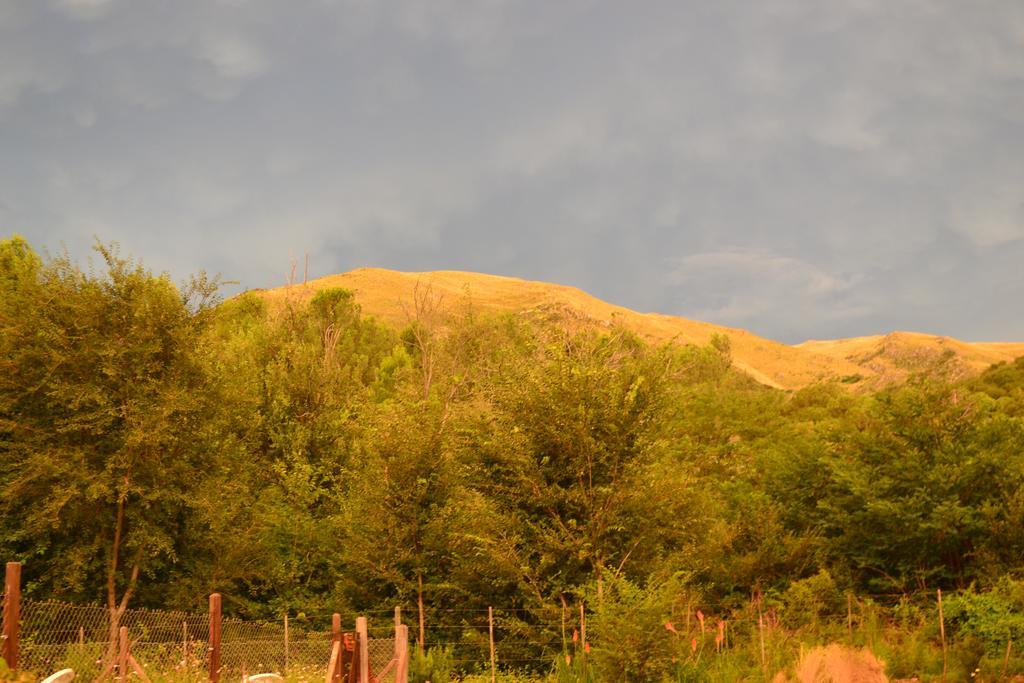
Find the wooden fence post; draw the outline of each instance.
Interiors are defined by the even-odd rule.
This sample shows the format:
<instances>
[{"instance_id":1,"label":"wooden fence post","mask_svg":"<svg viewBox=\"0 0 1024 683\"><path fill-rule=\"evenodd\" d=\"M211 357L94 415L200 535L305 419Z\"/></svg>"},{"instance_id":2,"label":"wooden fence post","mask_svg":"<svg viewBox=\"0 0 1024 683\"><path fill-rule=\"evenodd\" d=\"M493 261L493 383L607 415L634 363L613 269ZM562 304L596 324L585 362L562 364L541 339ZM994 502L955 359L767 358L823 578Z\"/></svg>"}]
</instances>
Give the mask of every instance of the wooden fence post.
<instances>
[{"instance_id":1,"label":"wooden fence post","mask_svg":"<svg viewBox=\"0 0 1024 683\"><path fill-rule=\"evenodd\" d=\"M128 651L129 647L128 638L128 628L123 626L119 628L119 645L118 668L118 680L124 683L128 680Z\"/></svg>"},{"instance_id":2,"label":"wooden fence post","mask_svg":"<svg viewBox=\"0 0 1024 683\"><path fill-rule=\"evenodd\" d=\"M343 678L341 672L344 668L344 651L342 642L343 638L341 631L341 621L340 614L334 613L332 617L330 656L327 671L325 678L325 683L335 683Z\"/></svg>"},{"instance_id":3,"label":"wooden fence post","mask_svg":"<svg viewBox=\"0 0 1024 683\"><path fill-rule=\"evenodd\" d=\"M566 620L567 618L567 603L563 593L560 597L562 605L561 624L562 654L567 654Z\"/></svg>"},{"instance_id":4,"label":"wooden fence post","mask_svg":"<svg viewBox=\"0 0 1024 683\"><path fill-rule=\"evenodd\" d=\"M424 652L425 644L425 622L424 613L423 590L423 585L422 574L418 574L418 605L419 627L419 640L418 644L421 654Z\"/></svg>"},{"instance_id":5,"label":"wooden fence post","mask_svg":"<svg viewBox=\"0 0 1024 683\"><path fill-rule=\"evenodd\" d=\"M409 647L408 626L403 624L399 624L396 631L396 654L397 660L395 674L395 683L408 683L409 654Z\"/></svg>"},{"instance_id":6,"label":"wooden fence post","mask_svg":"<svg viewBox=\"0 0 1024 683\"><path fill-rule=\"evenodd\" d=\"M20 607L21 591L20 581L21 575L21 564L17 562L7 562L5 574L2 637L2 655L9 669L14 670L18 669Z\"/></svg>"},{"instance_id":7,"label":"wooden fence post","mask_svg":"<svg viewBox=\"0 0 1024 683\"><path fill-rule=\"evenodd\" d=\"M341 652L341 667L343 679L343 683L357 683L359 660L358 648L356 644L356 637L353 632L343 633ZM347 675L343 672L347 671Z\"/></svg>"},{"instance_id":8,"label":"wooden fence post","mask_svg":"<svg viewBox=\"0 0 1024 683\"><path fill-rule=\"evenodd\" d=\"M332 613L332 650L337 647L338 656L336 666L334 670L332 680L335 681L341 681L343 676L342 657L342 640L341 617L339 613Z\"/></svg>"},{"instance_id":9,"label":"wooden fence post","mask_svg":"<svg viewBox=\"0 0 1024 683\"><path fill-rule=\"evenodd\" d=\"M943 610L941 589L937 589L938 610L941 640L943 653L943 665L942 680L946 680L947 668L947 647L945 633Z\"/></svg>"},{"instance_id":10,"label":"wooden fence post","mask_svg":"<svg viewBox=\"0 0 1024 683\"><path fill-rule=\"evenodd\" d=\"M852 593L847 593L847 617L848 635L851 646L853 643L853 627L852 604Z\"/></svg>"},{"instance_id":11,"label":"wooden fence post","mask_svg":"<svg viewBox=\"0 0 1024 683\"><path fill-rule=\"evenodd\" d=\"M489 606L488 609L489 633L490 658L491 662L491 683L496 683L496 663L494 639L493 607Z\"/></svg>"},{"instance_id":12,"label":"wooden fence post","mask_svg":"<svg viewBox=\"0 0 1024 683\"><path fill-rule=\"evenodd\" d=\"M221 595L217 593L212 593L209 599L209 679L212 683L216 683L220 680L221 662Z\"/></svg>"},{"instance_id":13,"label":"wooden fence post","mask_svg":"<svg viewBox=\"0 0 1024 683\"><path fill-rule=\"evenodd\" d=\"M396 605L394 615L394 626L395 630L394 643L394 657L396 660L396 667L401 663L402 656L400 633L402 628L401 613L401 607ZM396 682L398 673L396 669Z\"/></svg>"},{"instance_id":14,"label":"wooden fence post","mask_svg":"<svg viewBox=\"0 0 1024 683\"><path fill-rule=\"evenodd\" d=\"M284 663L282 673L286 675L289 664L289 617L286 611L284 618Z\"/></svg>"},{"instance_id":15,"label":"wooden fence post","mask_svg":"<svg viewBox=\"0 0 1024 683\"><path fill-rule=\"evenodd\" d=\"M764 632L764 620L759 603L758 612L758 623L760 642L760 651L762 668L767 672L767 667L765 643Z\"/></svg>"},{"instance_id":16,"label":"wooden fence post","mask_svg":"<svg viewBox=\"0 0 1024 683\"><path fill-rule=\"evenodd\" d=\"M580 634L581 646L586 652L586 644L587 642L586 631L585 608L583 603L581 602L579 607L580 611Z\"/></svg>"},{"instance_id":17,"label":"wooden fence post","mask_svg":"<svg viewBox=\"0 0 1024 683\"><path fill-rule=\"evenodd\" d=\"M364 617L357 617L356 622L358 656L359 674L358 683L370 683L369 676L368 628L367 619Z\"/></svg>"}]
</instances>

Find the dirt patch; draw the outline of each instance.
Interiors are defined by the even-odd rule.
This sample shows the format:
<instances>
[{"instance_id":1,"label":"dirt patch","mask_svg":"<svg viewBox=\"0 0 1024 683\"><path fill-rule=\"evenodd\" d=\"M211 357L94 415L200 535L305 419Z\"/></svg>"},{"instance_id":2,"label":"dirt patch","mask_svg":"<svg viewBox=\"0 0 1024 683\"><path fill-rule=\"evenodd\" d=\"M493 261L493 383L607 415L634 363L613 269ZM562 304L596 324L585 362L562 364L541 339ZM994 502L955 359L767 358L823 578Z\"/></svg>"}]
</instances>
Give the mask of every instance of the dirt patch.
<instances>
[{"instance_id":1,"label":"dirt patch","mask_svg":"<svg viewBox=\"0 0 1024 683\"><path fill-rule=\"evenodd\" d=\"M776 676L773 683L889 683L884 671L884 664L880 661L867 649L858 650L834 644L823 647L816 648L805 654L797 665L791 678L781 672Z\"/></svg>"}]
</instances>

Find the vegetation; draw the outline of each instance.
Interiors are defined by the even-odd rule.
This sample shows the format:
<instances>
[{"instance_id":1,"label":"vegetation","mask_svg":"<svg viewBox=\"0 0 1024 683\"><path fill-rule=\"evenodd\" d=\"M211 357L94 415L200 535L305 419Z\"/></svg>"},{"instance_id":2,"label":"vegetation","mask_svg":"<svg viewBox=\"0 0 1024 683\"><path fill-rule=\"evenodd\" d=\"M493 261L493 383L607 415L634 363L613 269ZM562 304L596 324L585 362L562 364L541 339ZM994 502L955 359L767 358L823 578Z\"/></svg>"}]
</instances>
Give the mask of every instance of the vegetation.
<instances>
[{"instance_id":1,"label":"vegetation","mask_svg":"<svg viewBox=\"0 0 1024 683\"><path fill-rule=\"evenodd\" d=\"M202 276L181 287L100 245L101 272L83 271L65 256L43 258L17 236L0 245L0 557L24 561L26 595L125 606L200 608L211 590L224 594L226 611L248 617L416 606L420 599L432 610L506 608L521 616L502 630L557 639L563 606L586 601L593 613L588 654L568 644L553 673L561 680L734 680L791 665L803 647L843 638L873 648L899 675L938 675L944 666L932 601L936 588L952 594L946 606L949 668L1022 671L1024 636L1024 359L995 366L974 380L914 380L876 394L855 395L840 381L788 392L761 386L731 368L728 339L702 346L650 345L623 329L575 330L528 317L442 309L428 291L416 294L405 329L395 330L361 314L350 292L325 289L308 303L267 301L249 293L220 303L216 283ZM436 652L417 661L423 673L460 668L457 654ZM762 662L758 625L768 623L768 650L778 661ZM547 674L555 662L525 666Z\"/></svg>"}]
</instances>

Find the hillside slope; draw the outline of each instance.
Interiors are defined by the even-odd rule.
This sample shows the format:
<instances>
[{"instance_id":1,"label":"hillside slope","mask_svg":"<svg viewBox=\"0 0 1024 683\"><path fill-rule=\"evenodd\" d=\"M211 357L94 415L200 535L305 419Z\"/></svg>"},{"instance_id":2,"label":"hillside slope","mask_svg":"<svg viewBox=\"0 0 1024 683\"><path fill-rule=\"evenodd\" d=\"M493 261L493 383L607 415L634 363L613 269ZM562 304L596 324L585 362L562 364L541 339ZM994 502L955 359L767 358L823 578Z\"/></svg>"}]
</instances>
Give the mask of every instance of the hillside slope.
<instances>
[{"instance_id":1,"label":"hillside slope","mask_svg":"<svg viewBox=\"0 0 1024 683\"><path fill-rule=\"evenodd\" d=\"M819 381L839 380L858 390L872 390L901 383L913 374L955 379L977 375L992 364L1024 355L1024 343L969 343L946 337L906 332L833 340L811 340L791 346L763 338L745 330L656 313L641 313L602 301L574 287L492 275L455 271L411 273L375 268L364 268L320 278L301 284L256 292L271 302L308 299L321 289L338 287L353 291L364 313L401 328L411 322L417 291L439 301L442 308L455 314L469 306L479 311L520 313L563 324L599 326L619 325L650 341L707 344L715 333L730 339L734 365L761 383L781 389L797 389Z\"/></svg>"},{"instance_id":2,"label":"hillside slope","mask_svg":"<svg viewBox=\"0 0 1024 683\"><path fill-rule=\"evenodd\" d=\"M515 278L454 271L409 273L373 268L362 268L345 273L316 279L304 284L259 292L270 301L283 301L285 297L307 299L320 289L338 287L353 291L364 312L391 324L404 327L411 319L415 292L429 290L432 296L441 298L442 306L453 311L469 305L481 311L513 312L601 325L618 324L650 341L706 344L716 332L729 338L735 366L764 384L785 389L799 388L817 381L865 373L863 369L842 358L815 353L763 338L744 330L666 315L640 313L602 301L576 288Z\"/></svg>"},{"instance_id":3,"label":"hillside slope","mask_svg":"<svg viewBox=\"0 0 1024 683\"><path fill-rule=\"evenodd\" d=\"M874 387L896 384L906 380L911 374L922 374L954 380L976 375L996 363L1013 360L1024 354L1024 343L966 342L949 337L898 331L887 334L832 340L810 340L796 345L797 348L851 362L872 372L866 383Z\"/></svg>"}]
</instances>

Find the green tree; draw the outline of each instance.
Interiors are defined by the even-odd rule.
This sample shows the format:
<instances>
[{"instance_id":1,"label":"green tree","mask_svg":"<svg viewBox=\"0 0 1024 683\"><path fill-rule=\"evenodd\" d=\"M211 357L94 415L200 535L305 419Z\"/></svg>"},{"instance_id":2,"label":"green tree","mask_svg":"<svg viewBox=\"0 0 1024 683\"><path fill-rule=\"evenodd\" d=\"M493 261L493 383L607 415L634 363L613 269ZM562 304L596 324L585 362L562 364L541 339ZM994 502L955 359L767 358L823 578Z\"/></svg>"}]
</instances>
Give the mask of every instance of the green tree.
<instances>
[{"instance_id":1,"label":"green tree","mask_svg":"<svg viewBox=\"0 0 1024 683\"><path fill-rule=\"evenodd\" d=\"M559 595L577 593L594 578L600 584L606 573L641 577L656 564L655 560L696 541L702 534L703 493L695 486L693 463L677 456L668 417L676 384L692 368L690 355L671 347L651 348L629 333L616 330L608 334L541 331L504 356L489 385L482 389L494 411L489 430L476 447L478 460L472 484L489 503L505 530L487 543L498 565L517 572L522 592L533 604L556 603Z\"/></svg>"},{"instance_id":2,"label":"green tree","mask_svg":"<svg viewBox=\"0 0 1024 683\"><path fill-rule=\"evenodd\" d=\"M848 563L868 586L886 589L911 590L937 586L963 586L979 574L978 558L991 548L997 531L1013 508L1006 503L1020 499L1024 468L1021 456L1024 439L1024 423L999 413L990 399L945 386L910 386L874 397L869 411L856 423L830 437L830 445L818 461L822 473L815 503L804 506L825 537L827 548L836 560Z\"/></svg>"},{"instance_id":3,"label":"green tree","mask_svg":"<svg viewBox=\"0 0 1024 683\"><path fill-rule=\"evenodd\" d=\"M102 275L82 272L66 255L42 262L19 237L0 243L0 391L0 505L4 521L2 546L8 555L26 559L31 591L76 598L96 598L104 585L113 634L143 575L154 577L179 559L179 533L206 455L195 446L207 400L207 382L201 365L195 361L196 345L215 283L201 277L183 289L118 255L116 249L102 245L95 247L106 268Z\"/></svg>"}]
</instances>

